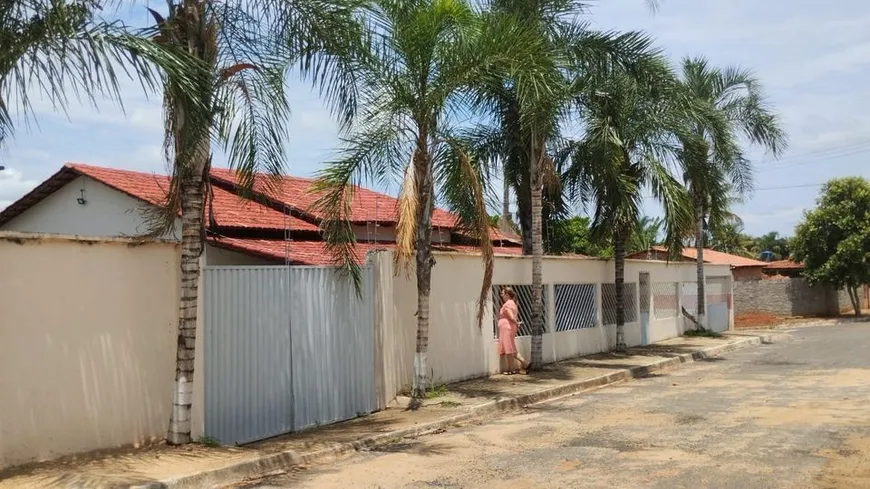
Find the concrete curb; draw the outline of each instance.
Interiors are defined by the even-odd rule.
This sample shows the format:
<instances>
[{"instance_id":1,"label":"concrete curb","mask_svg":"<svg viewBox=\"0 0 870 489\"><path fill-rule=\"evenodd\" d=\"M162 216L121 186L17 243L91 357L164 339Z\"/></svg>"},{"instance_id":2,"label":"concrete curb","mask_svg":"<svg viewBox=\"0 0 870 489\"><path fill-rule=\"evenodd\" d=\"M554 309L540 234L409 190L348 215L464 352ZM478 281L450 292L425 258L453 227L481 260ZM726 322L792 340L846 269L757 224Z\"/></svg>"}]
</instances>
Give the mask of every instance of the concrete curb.
<instances>
[{"instance_id":1,"label":"concrete curb","mask_svg":"<svg viewBox=\"0 0 870 489\"><path fill-rule=\"evenodd\" d=\"M791 323L785 322L774 326L775 329L796 329L813 327L832 326L870 321L870 316L860 316L856 317L852 317L846 317L825 319L821 319L799 323Z\"/></svg>"},{"instance_id":2,"label":"concrete curb","mask_svg":"<svg viewBox=\"0 0 870 489\"><path fill-rule=\"evenodd\" d=\"M182 477L132 486L132 489L175 489L201 487L212 487L236 483L268 473L338 457L356 451L382 446L402 438L412 438L439 431L459 423L482 417L487 414L511 410L595 388L635 378L641 378L653 373L670 369L686 363L717 356L732 351L773 341L771 335L758 335L744 338L730 343L672 357L651 364L619 370L605 375L566 384L531 394L496 400L470 407L466 412L431 422L403 429L371 436L352 442L339 444L332 447L302 454L291 450L263 456L255 460L245 461L222 468Z\"/></svg>"}]
</instances>

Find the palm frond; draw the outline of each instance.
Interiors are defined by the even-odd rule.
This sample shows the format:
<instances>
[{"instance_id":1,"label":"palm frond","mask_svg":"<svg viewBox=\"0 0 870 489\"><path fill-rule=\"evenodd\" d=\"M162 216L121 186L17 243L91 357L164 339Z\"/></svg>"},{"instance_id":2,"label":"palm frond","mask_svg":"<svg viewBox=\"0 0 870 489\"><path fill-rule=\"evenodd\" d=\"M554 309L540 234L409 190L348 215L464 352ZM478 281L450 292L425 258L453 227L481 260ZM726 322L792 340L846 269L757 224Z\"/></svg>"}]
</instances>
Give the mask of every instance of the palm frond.
<instances>
[{"instance_id":1,"label":"palm frond","mask_svg":"<svg viewBox=\"0 0 870 489\"><path fill-rule=\"evenodd\" d=\"M413 151L405 171L399 196L397 216L396 237L396 248L394 259L396 267L403 266L408 271L414 250L416 223L419 201L417 193L417 183L414 165L416 151Z\"/></svg>"},{"instance_id":2,"label":"palm frond","mask_svg":"<svg viewBox=\"0 0 870 489\"><path fill-rule=\"evenodd\" d=\"M385 118L373 127L362 129L358 132L343 138L344 148L340 153L338 158L326 164L324 169L319 172L312 189L318 196L311 208L323 215L321 226L326 249L332 258L333 263L351 278L358 293L361 293L361 276L355 249L356 240L351 221L351 208L354 186L362 183L383 181L384 175L389 173L389 169L397 166L402 159L403 148L401 136L396 132L393 119Z\"/></svg>"},{"instance_id":3,"label":"palm frond","mask_svg":"<svg viewBox=\"0 0 870 489\"><path fill-rule=\"evenodd\" d=\"M436 176L450 210L458 216L457 229L463 231L476 240L480 249L484 266L484 275L478 302L477 318L479 327L482 327L483 318L492 283L494 264L494 252L490 234L491 227L490 218L487 212L486 194L480 167L473 162L468 153L458 141L449 136L443 138L444 147L437 161Z\"/></svg>"},{"instance_id":4,"label":"palm frond","mask_svg":"<svg viewBox=\"0 0 870 489\"><path fill-rule=\"evenodd\" d=\"M70 100L85 101L96 107L101 100L107 99L123 108L119 86L120 78L125 77L139 82L145 92L153 92L160 88L165 77L174 77L180 86L193 91L196 79L207 67L178 48L155 42L156 29L133 29L120 22L105 22L95 17L100 3L93 1L64 2L52 0L17 0L0 6L0 38L4 47L0 56L0 134L0 143L14 132L12 112L20 113L27 124L34 116L30 97L34 93L40 93L51 102L55 109L65 112Z\"/></svg>"},{"instance_id":5,"label":"palm frond","mask_svg":"<svg viewBox=\"0 0 870 489\"><path fill-rule=\"evenodd\" d=\"M222 142L228 165L237 175L238 185L244 189L254 188L256 174L264 174L274 177L283 174L286 168L286 158L285 143L289 136L286 129L290 114L290 107L284 91L285 66L259 66L248 63L241 63L221 69L215 90L215 115L216 139ZM260 182L268 192L275 192L278 179L268 178Z\"/></svg>"},{"instance_id":6,"label":"palm frond","mask_svg":"<svg viewBox=\"0 0 870 489\"><path fill-rule=\"evenodd\" d=\"M676 258L682 250L682 239L694 226L691 197L684 186L662 165L653 158L649 158L647 162L650 174L649 182L653 195L662 206L664 216L663 220L666 233L665 240L671 257Z\"/></svg>"}]
</instances>

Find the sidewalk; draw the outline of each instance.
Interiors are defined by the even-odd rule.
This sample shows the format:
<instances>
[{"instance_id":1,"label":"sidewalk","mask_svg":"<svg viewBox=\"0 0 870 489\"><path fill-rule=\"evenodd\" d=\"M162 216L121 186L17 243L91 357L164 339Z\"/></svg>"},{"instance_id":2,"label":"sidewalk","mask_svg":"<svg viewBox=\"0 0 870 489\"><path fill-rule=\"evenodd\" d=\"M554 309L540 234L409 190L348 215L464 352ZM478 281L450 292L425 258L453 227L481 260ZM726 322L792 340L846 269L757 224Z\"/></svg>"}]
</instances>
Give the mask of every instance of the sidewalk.
<instances>
[{"instance_id":1,"label":"sidewalk","mask_svg":"<svg viewBox=\"0 0 870 489\"><path fill-rule=\"evenodd\" d=\"M84 488L141 486L150 488L213 487L232 483L299 465L322 461L363 448L394 442L401 439L439 431L472 419L632 378L644 377L654 372L770 340L766 334L743 331L720 338L677 338L644 347L633 348L625 354L601 354L564 361L527 376L497 376L452 384L436 391L438 395L428 400L417 411L409 411L399 406L350 421L275 438L243 447L210 447L195 445L177 448L160 445L139 449L121 449L0 471L0 488Z\"/></svg>"}]
</instances>

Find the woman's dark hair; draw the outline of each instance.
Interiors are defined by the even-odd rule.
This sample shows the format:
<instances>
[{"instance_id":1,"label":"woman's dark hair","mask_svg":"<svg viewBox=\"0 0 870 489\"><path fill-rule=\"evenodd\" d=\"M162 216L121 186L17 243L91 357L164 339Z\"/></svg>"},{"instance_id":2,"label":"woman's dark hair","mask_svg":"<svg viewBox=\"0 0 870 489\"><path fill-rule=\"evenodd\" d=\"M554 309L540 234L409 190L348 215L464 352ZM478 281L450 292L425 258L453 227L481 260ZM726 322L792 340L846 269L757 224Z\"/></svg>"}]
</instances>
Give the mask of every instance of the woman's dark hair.
<instances>
[{"instance_id":1,"label":"woman's dark hair","mask_svg":"<svg viewBox=\"0 0 870 489\"><path fill-rule=\"evenodd\" d=\"M501 293L507 296L508 298L512 300L516 300L516 295L514 291L511 287L504 287L501 289Z\"/></svg>"}]
</instances>

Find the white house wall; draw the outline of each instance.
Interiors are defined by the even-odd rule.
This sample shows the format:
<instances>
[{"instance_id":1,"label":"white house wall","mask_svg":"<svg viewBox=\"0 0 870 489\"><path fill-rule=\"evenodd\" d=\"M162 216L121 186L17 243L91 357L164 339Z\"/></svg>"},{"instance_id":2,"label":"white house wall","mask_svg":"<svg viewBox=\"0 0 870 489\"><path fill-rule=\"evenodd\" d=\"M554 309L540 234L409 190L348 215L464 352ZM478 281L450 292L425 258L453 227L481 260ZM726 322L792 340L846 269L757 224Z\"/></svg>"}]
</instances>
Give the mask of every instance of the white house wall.
<instances>
[{"instance_id":1,"label":"white house wall","mask_svg":"<svg viewBox=\"0 0 870 489\"><path fill-rule=\"evenodd\" d=\"M396 242L396 228L392 226L381 225L377 226L373 223L366 225L353 225L353 230L355 237L358 242ZM437 244L451 244L451 231L439 228L433 228L431 242Z\"/></svg>"},{"instance_id":2,"label":"white house wall","mask_svg":"<svg viewBox=\"0 0 870 489\"><path fill-rule=\"evenodd\" d=\"M0 366L0 467L76 453L158 440L165 436L172 404L179 293L179 245L159 242L129 247L129 240L82 238L0 232ZM191 420L201 435L202 417Z\"/></svg>"},{"instance_id":3,"label":"white house wall","mask_svg":"<svg viewBox=\"0 0 870 489\"><path fill-rule=\"evenodd\" d=\"M136 236L148 231L142 211L148 204L127 195L91 178L81 176L51 194L3 226L3 230L37 233L76 235L103 237ZM86 204L79 204L76 200L82 197L83 188ZM177 233L166 238L177 238Z\"/></svg>"},{"instance_id":4,"label":"white house wall","mask_svg":"<svg viewBox=\"0 0 870 489\"><path fill-rule=\"evenodd\" d=\"M482 326L476 321L477 303L484 269L478 256L436 253L436 263L432 272L427 367L433 382L450 382L497 373L500 369L493 329L493 315L491 298L487 299ZM376 271L376 335L382 342L378 356L383 363L377 370L377 381L382 403L387 403L398 393L409 386L412 380L417 320L415 316L417 297L413 276L393 269L392 256L389 252L380 252L368 258ZM560 332L548 332L543 335L543 354L545 363L609 350L615 346L615 325L601 327L601 297L597 298L597 326L592 328ZM614 283L614 261L586 259L546 257L543 264L544 285L552 298L553 284ZM637 283L640 271L650 272L650 282L689 282L695 280L695 263L673 263L627 260L625 268L626 283ZM532 259L526 257L496 257L492 284L513 285L530 284ZM688 325L678 316L666 319L650 319L648 331L650 341L657 341L682 335ZM625 323L626 344L631 347L642 343L640 322ZM707 265L707 276L727 276L730 271L728 266ZM518 337L517 341L519 350L528 358L531 347L531 337ZM548 307L549 324L554 324L552 307Z\"/></svg>"}]
</instances>

